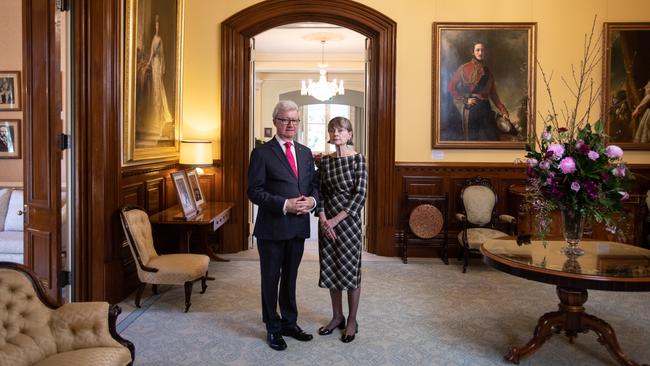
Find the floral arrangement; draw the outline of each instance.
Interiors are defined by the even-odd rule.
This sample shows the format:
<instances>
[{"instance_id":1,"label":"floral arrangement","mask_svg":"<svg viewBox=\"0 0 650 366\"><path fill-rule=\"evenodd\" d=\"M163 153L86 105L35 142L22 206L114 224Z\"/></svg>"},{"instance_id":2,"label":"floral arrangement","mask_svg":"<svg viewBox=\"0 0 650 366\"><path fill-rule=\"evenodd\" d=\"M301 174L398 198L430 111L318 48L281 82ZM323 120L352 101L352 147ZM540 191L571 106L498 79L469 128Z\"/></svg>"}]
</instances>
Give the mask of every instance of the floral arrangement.
<instances>
[{"instance_id":1,"label":"floral arrangement","mask_svg":"<svg viewBox=\"0 0 650 366\"><path fill-rule=\"evenodd\" d=\"M604 222L607 230L623 238L623 230L620 230L624 217L622 210L623 201L629 198L627 187L632 174L622 160L624 152L619 146L606 144L606 136L601 120L593 124L589 123L591 108L600 98L600 87L594 88L591 73L600 60L599 44L601 40L593 40L596 18L594 17L591 34L585 37L583 58L577 68L572 65L573 75L570 83L562 77L563 82L575 99L573 105L564 102L560 113L557 112L551 91L550 83L552 75L548 78L538 61L550 102L550 109L546 118L541 116L544 121L544 126L540 135L533 134L525 147L528 179L527 192L528 200L538 219L537 225L541 238L549 232L551 213L557 209L573 211L591 221Z\"/></svg>"}]
</instances>

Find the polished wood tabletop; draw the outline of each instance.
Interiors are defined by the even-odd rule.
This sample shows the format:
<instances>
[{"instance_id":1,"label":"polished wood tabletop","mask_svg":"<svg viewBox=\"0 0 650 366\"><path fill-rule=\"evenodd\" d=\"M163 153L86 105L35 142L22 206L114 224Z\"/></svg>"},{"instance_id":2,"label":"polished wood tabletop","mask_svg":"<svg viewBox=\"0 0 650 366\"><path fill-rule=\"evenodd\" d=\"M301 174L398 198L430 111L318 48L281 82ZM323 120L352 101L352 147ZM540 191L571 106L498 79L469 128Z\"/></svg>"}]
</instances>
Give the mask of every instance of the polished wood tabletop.
<instances>
[{"instance_id":1,"label":"polished wood tabletop","mask_svg":"<svg viewBox=\"0 0 650 366\"><path fill-rule=\"evenodd\" d=\"M219 220L222 215L227 214L234 204L229 202L221 202L215 201L213 202L206 202L198 214L189 218L185 218L182 213L180 206L176 205L165 210L150 216L150 222L154 224L203 225L214 223L214 221Z\"/></svg>"},{"instance_id":2,"label":"polished wood tabletop","mask_svg":"<svg viewBox=\"0 0 650 366\"><path fill-rule=\"evenodd\" d=\"M588 289L615 291L650 291L650 250L630 245L607 241L587 240L580 242L580 247L585 253L580 256L568 256L560 251L567 243L562 240L535 240L526 242L512 237L505 237L486 241L481 247L485 263L506 273L532 280L556 285L556 293L560 301L557 310L545 313L539 319L532 338L524 345L511 347L506 355L505 359L516 364L539 349L545 342L555 334L564 333L571 341L580 334L592 331L598 335L598 340L622 366L636 366L640 365L625 354L619 343L614 330L606 321L586 312L585 304L588 298Z\"/></svg>"},{"instance_id":3,"label":"polished wood tabletop","mask_svg":"<svg viewBox=\"0 0 650 366\"><path fill-rule=\"evenodd\" d=\"M541 282L577 288L617 291L650 291L650 250L630 245L607 241L591 240L580 241L580 248L586 251L584 255L576 257L568 257L560 251L567 243L562 240L533 240L526 244L518 244L514 236L489 240L480 247L486 263L502 271L518 276Z\"/></svg>"}]
</instances>

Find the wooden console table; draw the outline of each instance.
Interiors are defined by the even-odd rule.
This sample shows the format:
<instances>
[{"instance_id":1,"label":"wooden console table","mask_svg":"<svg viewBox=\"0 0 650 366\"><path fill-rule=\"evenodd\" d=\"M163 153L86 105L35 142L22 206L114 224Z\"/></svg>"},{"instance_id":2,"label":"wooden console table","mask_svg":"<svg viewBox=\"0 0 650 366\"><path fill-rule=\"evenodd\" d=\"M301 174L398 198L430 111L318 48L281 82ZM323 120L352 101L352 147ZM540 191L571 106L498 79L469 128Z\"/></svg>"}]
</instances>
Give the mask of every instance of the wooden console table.
<instances>
[{"instance_id":1,"label":"wooden console table","mask_svg":"<svg viewBox=\"0 0 650 366\"><path fill-rule=\"evenodd\" d=\"M229 202L208 202L203 205L201 212L189 219L185 219L182 215L180 206L176 205L165 210L150 216L150 221L152 225L163 226L168 226L172 225L178 227L181 231L181 247L185 252L189 252L191 235L198 231L201 235L201 245L206 254L213 260L225 262L230 261L219 256L210 248L208 241L208 233L216 231L230 218L230 211L234 204Z\"/></svg>"}]
</instances>

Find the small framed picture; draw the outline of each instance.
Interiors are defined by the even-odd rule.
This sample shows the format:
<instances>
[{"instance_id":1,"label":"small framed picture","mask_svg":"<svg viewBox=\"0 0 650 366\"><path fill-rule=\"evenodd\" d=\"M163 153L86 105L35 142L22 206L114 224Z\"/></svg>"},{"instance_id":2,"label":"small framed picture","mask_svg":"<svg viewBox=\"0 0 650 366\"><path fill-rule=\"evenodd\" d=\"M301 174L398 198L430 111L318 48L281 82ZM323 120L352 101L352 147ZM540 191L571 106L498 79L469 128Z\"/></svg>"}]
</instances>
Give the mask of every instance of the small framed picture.
<instances>
[{"instance_id":1,"label":"small framed picture","mask_svg":"<svg viewBox=\"0 0 650 366\"><path fill-rule=\"evenodd\" d=\"M272 128L264 128L264 136L265 138L269 138L272 137Z\"/></svg>"},{"instance_id":2,"label":"small framed picture","mask_svg":"<svg viewBox=\"0 0 650 366\"><path fill-rule=\"evenodd\" d=\"M6 110L7 111L17 111L21 110L22 100L21 101L20 75L20 71L0 71L0 111Z\"/></svg>"},{"instance_id":3,"label":"small framed picture","mask_svg":"<svg viewBox=\"0 0 650 366\"><path fill-rule=\"evenodd\" d=\"M21 142L22 140L20 126L20 120L14 119L0 119L0 158L9 159L21 158Z\"/></svg>"},{"instance_id":4,"label":"small framed picture","mask_svg":"<svg viewBox=\"0 0 650 366\"><path fill-rule=\"evenodd\" d=\"M183 171L177 171L171 174L172 179L177 192L180 207L184 217L187 218L191 218L197 214L197 207L195 202L191 195L190 187L188 181L186 173Z\"/></svg>"},{"instance_id":5,"label":"small framed picture","mask_svg":"<svg viewBox=\"0 0 650 366\"><path fill-rule=\"evenodd\" d=\"M205 199L200 186L199 175L197 169L193 169L186 172L189 183L190 190L194 199L196 205L198 210L205 203Z\"/></svg>"}]
</instances>

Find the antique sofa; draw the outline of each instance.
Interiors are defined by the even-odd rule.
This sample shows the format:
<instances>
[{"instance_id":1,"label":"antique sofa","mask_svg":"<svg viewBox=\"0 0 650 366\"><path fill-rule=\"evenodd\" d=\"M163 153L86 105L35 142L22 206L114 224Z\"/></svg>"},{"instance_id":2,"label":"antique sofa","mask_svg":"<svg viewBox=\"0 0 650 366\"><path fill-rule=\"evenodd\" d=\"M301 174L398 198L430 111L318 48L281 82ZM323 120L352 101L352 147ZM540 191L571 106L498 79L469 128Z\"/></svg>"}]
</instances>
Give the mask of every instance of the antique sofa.
<instances>
[{"instance_id":1,"label":"antique sofa","mask_svg":"<svg viewBox=\"0 0 650 366\"><path fill-rule=\"evenodd\" d=\"M0 261L6 261L10 262L23 263L24 242L23 237L23 217L18 215L18 211L23 209L23 189L0 188Z\"/></svg>"},{"instance_id":2,"label":"antique sofa","mask_svg":"<svg viewBox=\"0 0 650 366\"><path fill-rule=\"evenodd\" d=\"M19 366L34 365L41 366L88 365L99 366L116 365L123 366L132 364L134 359L134 347L132 343L121 338L116 332L115 323L121 309L115 305L111 306L105 302L88 302L68 303L58 307L51 303L35 274L22 265L8 262L0 262L0 366Z\"/></svg>"}]
</instances>

